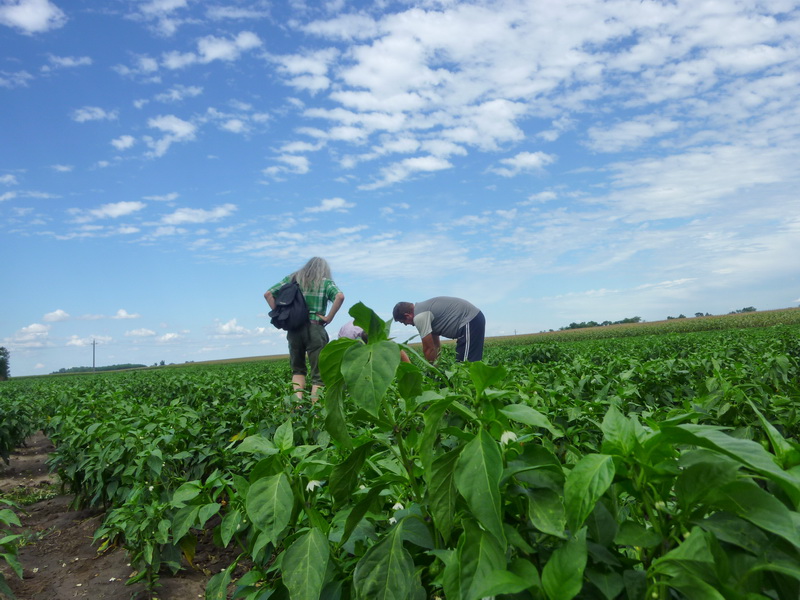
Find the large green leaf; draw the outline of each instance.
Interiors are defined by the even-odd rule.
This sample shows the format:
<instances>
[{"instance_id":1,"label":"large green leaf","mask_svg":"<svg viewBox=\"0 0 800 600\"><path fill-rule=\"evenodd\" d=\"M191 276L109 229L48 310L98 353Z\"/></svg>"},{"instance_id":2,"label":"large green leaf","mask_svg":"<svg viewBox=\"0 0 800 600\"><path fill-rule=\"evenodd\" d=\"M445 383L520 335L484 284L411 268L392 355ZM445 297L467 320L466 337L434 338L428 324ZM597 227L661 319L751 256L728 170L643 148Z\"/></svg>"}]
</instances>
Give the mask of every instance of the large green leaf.
<instances>
[{"instance_id":1,"label":"large green leaf","mask_svg":"<svg viewBox=\"0 0 800 600\"><path fill-rule=\"evenodd\" d=\"M507 371L502 365L494 366L487 365L481 361L469 363L469 370L470 376L476 389L476 398L480 398L486 388L490 386L503 381L507 375Z\"/></svg>"},{"instance_id":2,"label":"large green leaf","mask_svg":"<svg viewBox=\"0 0 800 600\"><path fill-rule=\"evenodd\" d=\"M619 573L615 571L611 571L607 572L599 569L586 569L586 573L588 580L594 584L607 600L614 600L625 587L623 576Z\"/></svg>"},{"instance_id":3,"label":"large green leaf","mask_svg":"<svg viewBox=\"0 0 800 600\"><path fill-rule=\"evenodd\" d=\"M612 406L606 413L601 426L604 435L602 448L604 453L611 454L616 454L625 457L629 456L633 452L637 442L635 429L633 421L623 415L616 407Z\"/></svg>"},{"instance_id":4,"label":"large green leaf","mask_svg":"<svg viewBox=\"0 0 800 600\"><path fill-rule=\"evenodd\" d=\"M772 447L782 466L786 467L792 464L797 464L800 452L782 436L780 432L768 421L758 409L752 400L747 399L747 401L757 416L769 439Z\"/></svg>"},{"instance_id":5,"label":"large green leaf","mask_svg":"<svg viewBox=\"0 0 800 600\"><path fill-rule=\"evenodd\" d=\"M733 458L758 473L778 483L790 497L795 508L800 508L800 478L791 472L785 471L778 465L774 456L768 452L759 444L751 440L735 438L726 434L718 428L710 426L689 424L662 427L662 433L675 443L696 445L714 450Z\"/></svg>"},{"instance_id":6,"label":"large green leaf","mask_svg":"<svg viewBox=\"0 0 800 600\"><path fill-rule=\"evenodd\" d=\"M397 371L397 389L401 396L409 403L410 403L423 393L424 381L421 370L416 365L405 362L400 362Z\"/></svg>"},{"instance_id":7,"label":"large green leaf","mask_svg":"<svg viewBox=\"0 0 800 600\"><path fill-rule=\"evenodd\" d=\"M376 343L388 339L388 335L391 324L391 321L385 322L370 308L364 305L361 301L350 307L349 314L354 317L354 324L362 328L367 335L369 343Z\"/></svg>"},{"instance_id":8,"label":"large green leaf","mask_svg":"<svg viewBox=\"0 0 800 600\"><path fill-rule=\"evenodd\" d=\"M458 575L460 579L460 600L479 600L483 597L487 589L499 583L496 573L506 570L506 561L504 549L498 542L496 536L488 534L471 521L466 521L465 530L458 547Z\"/></svg>"},{"instance_id":9,"label":"large green leaf","mask_svg":"<svg viewBox=\"0 0 800 600\"><path fill-rule=\"evenodd\" d=\"M583 457L572 469L567 476L564 486L564 499L568 525L573 532L578 530L592 511L598 499L606 492L613 480L615 469L613 460L611 456L600 454L588 454Z\"/></svg>"},{"instance_id":10,"label":"large green leaf","mask_svg":"<svg viewBox=\"0 0 800 600\"><path fill-rule=\"evenodd\" d=\"M749 480L737 480L715 490L708 499L716 505L738 515L742 518L763 529L784 538L796 547L800 549L800 539L792 512L774 496Z\"/></svg>"},{"instance_id":11,"label":"large green leaf","mask_svg":"<svg viewBox=\"0 0 800 600\"><path fill-rule=\"evenodd\" d=\"M502 457L497 443L486 430L482 430L464 447L458 459L455 474L456 485L459 492L465 499L472 513L485 528L494 535L505 546L505 537L501 513L501 498L499 486L503 471Z\"/></svg>"},{"instance_id":12,"label":"large green leaf","mask_svg":"<svg viewBox=\"0 0 800 600\"><path fill-rule=\"evenodd\" d=\"M709 583L717 581L717 566L712 549L712 545L715 541L712 534L705 532L700 527L694 527L684 541L664 555L654 561L650 571L652 575L668 576L669 580L669 585L684 592L688 597L706 600L720 600L724 597L718 594Z\"/></svg>"},{"instance_id":13,"label":"large green leaf","mask_svg":"<svg viewBox=\"0 0 800 600\"><path fill-rule=\"evenodd\" d=\"M454 521L457 492L455 481L455 471L459 453L457 449L440 455L433 463L428 488L431 515L435 526L445 541L449 540Z\"/></svg>"},{"instance_id":14,"label":"large green leaf","mask_svg":"<svg viewBox=\"0 0 800 600\"><path fill-rule=\"evenodd\" d=\"M691 511L697 509L704 510L705 498L716 489L736 480L741 463L718 453L705 449L685 451L681 458L681 465L682 469L675 482L675 494L680 508L685 511Z\"/></svg>"},{"instance_id":15,"label":"large green leaf","mask_svg":"<svg viewBox=\"0 0 800 600\"><path fill-rule=\"evenodd\" d=\"M733 514L719 510L697 524L704 530L711 532L719 541L741 547L753 555L767 555L772 540L765 532L751 523Z\"/></svg>"},{"instance_id":16,"label":"large green leaf","mask_svg":"<svg viewBox=\"0 0 800 600\"><path fill-rule=\"evenodd\" d=\"M381 401L392 382L398 365L400 361L399 349L395 343L388 341L382 341L377 343L363 344L354 344L349 347L342 358L342 372L352 399L357 406L377 418Z\"/></svg>"},{"instance_id":17,"label":"large green leaf","mask_svg":"<svg viewBox=\"0 0 800 600\"><path fill-rule=\"evenodd\" d=\"M711 534L704 532L700 527L694 527L680 544L661 557L654 561L655 570L659 572L666 572L677 573L677 571L668 569L672 565L680 565L682 571L692 571L696 573L713 569L714 557L709 544Z\"/></svg>"},{"instance_id":18,"label":"large green leaf","mask_svg":"<svg viewBox=\"0 0 800 600\"><path fill-rule=\"evenodd\" d=\"M570 600L579 594L583 586L583 577L588 555L586 539L586 529L582 528L575 537L571 538L553 552L542 570L542 585L549 600Z\"/></svg>"},{"instance_id":19,"label":"large green leaf","mask_svg":"<svg viewBox=\"0 0 800 600\"><path fill-rule=\"evenodd\" d=\"M529 406L522 404L513 404L502 407L499 411L510 419L533 427L543 428L550 432L555 439L562 436L562 432L552 425L545 415Z\"/></svg>"},{"instance_id":20,"label":"large green leaf","mask_svg":"<svg viewBox=\"0 0 800 600\"><path fill-rule=\"evenodd\" d=\"M262 454L268 456L270 456L278 453L279 451L271 440L264 436L259 434L247 436L237 447L235 451L241 453Z\"/></svg>"},{"instance_id":21,"label":"large green leaf","mask_svg":"<svg viewBox=\"0 0 800 600\"><path fill-rule=\"evenodd\" d=\"M369 549L359 561L356 566L353 574L353 583L358 600L407 600L411 599L416 588L415 582L414 563L410 553L403 547L402 523L393 529L378 543Z\"/></svg>"},{"instance_id":22,"label":"large green leaf","mask_svg":"<svg viewBox=\"0 0 800 600\"><path fill-rule=\"evenodd\" d=\"M344 530L341 538L338 543L341 546L345 544L352 533L361 522L366 514L386 487L386 484L379 484L372 487L367 493L352 509L347 517Z\"/></svg>"},{"instance_id":23,"label":"large green leaf","mask_svg":"<svg viewBox=\"0 0 800 600\"><path fill-rule=\"evenodd\" d=\"M294 447L294 437L291 419L287 419L285 422L278 426L274 434L273 439L275 446L282 452L288 451Z\"/></svg>"},{"instance_id":24,"label":"large green leaf","mask_svg":"<svg viewBox=\"0 0 800 600\"><path fill-rule=\"evenodd\" d=\"M325 400L325 404L327 415L325 419L325 429L333 439L334 439L346 449L351 449L353 446L353 442L348 432L347 423L342 406L342 401L344 394L344 380L340 379L335 385L326 388Z\"/></svg>"},{"instance_id":25,"label":"large green leaf","mask_svg":"<svg viewBox=\"0 0 800 600\"><path fill-rule=\"evenodd\" d=\"M439 424L443 415L453 401L452 397L443 399L436 393L434 402L428 407L423 416L425 424L422 437L420 436L417 450L421 458L426 479L430 482L430 469L433 458L433 451L434 443L439 434ZM430 395L433 393L427 390L426 395Z\"/></svg>"},{"instance_id":26,"label":"large green leaf","mask_svg":"<svg viewBox=\"0 0 800 600\"><path fill-rule=\"evenodd\" d=\"M358 447L343 461L335 466L331 472L330 481L330 490L336 503L341 504L349 500L358 483L358 475L364 463L372 448L372 442L368 442Z\"/></svg>"},{"instance_id":27,"label":"large green leaf","mask_svg":"<svg viewBox=\"0 0 800 600\"><path fill-rule=\"evenodd\" d=\"M285 551L282 562L282 579L284 584L289 591L291 600L318 600L322 589L330 555L328 539L317 529L313 528L300 537Z\"/></svg>"},{"instance_id":28,"label":"large green leaf","mask_svg":"<svg viewBox=\"0 0 800 600\"><path fill-rule=\"evenodd\" d=\"M533 526L544 533L560 537L565 537L565 528L566 522L564 505L561 496L558 492L545 488L529 490L528 515Z\"/></svg>"},{"instance_id":29,"label":"large green leaf","mask_svg":"<svg viewBox=\"0 0 800 600\"><path fill-rule=\"evenodd\" d=\"M191 527L195 525L201 507L197 505L189 505L177 510L173 518L172 527L173 542L177 544L189 531Z\"/></svg>"},{"instance_id":30,"label":"large green leaf","mask_svg":"<svg viewBox=\"0 0 800 600\"><path fill-rule=\"evenodd\" d=\"M616 535L613 540L615 544L624 546L641 547L647 548L654 547L663 541L662 536L653 530L633 521L625 521L620 525Z\"/></svg>"},{"instance_id":31,"label":"large green leaf","mask_svg":"<svg viewBox=\"0 0 800 600\"><path fill-rule=\"evenodd\" d=\"M320 353L319 360L319 364L320 372L326 387L326 392L332 387L343 383L344 379L342 374L341 367L344 353L357 342L348 338L340 338L325 345Z\"/></svg>"},{"instance_id":32,"label":"large green leaf","mask_svg":"<svg viewBox=\"0 0 800 600\"><path fill-rule=\"evenodd\" d=\"M230 541L240 528L242 521L242 514L240 510L236 509L226 513L222 520L220 527L220 536L223 547L227 547Z\"/></svg>"},{"instance_id":33,"label":"large green leaf","mask_svg":"<svg viewBox=\"0 0 800 600\"><path fill-rule=\"evenodd\" d=\"M279 474L259 479L250 486L246 499L246 511L254 526L263 533L268 541L274 544L278 541L280 534L288 524L291 516L294 498L288 478L284 472Z\"/></svg>"}]
</instances>

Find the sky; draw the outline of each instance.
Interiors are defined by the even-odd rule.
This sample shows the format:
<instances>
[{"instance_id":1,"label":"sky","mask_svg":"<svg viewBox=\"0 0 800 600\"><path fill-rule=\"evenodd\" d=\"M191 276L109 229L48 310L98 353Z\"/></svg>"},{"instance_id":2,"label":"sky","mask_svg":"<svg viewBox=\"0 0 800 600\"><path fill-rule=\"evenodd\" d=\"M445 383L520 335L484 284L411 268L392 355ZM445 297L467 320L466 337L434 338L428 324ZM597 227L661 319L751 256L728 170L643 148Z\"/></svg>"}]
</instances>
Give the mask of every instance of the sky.
<instances>
[{"instance_id":1,"label":"sky","mask_svg":"<svg viewBox=\"0 0 800 600\"><path fill-rule=\"evenodd\" d=\"M333 340L355 302L362 302L389 320L394 303L443 295L466 298L485 312L488 336L534 333L585 321L614 321L637 316L648 322L698 313L722 314L748 307L766 310L798 306L800 290L800 2L787 0L614 0L370 1L330 0L0 0L0 345L9 350L11 377L93 365L174 363L286 354L285 334L270 325L264 291L315 255L327 259L346 302L328 329ZM399 342L411 339L415 330L395 323L391 332Z\"/></svg>"}]
</instances>

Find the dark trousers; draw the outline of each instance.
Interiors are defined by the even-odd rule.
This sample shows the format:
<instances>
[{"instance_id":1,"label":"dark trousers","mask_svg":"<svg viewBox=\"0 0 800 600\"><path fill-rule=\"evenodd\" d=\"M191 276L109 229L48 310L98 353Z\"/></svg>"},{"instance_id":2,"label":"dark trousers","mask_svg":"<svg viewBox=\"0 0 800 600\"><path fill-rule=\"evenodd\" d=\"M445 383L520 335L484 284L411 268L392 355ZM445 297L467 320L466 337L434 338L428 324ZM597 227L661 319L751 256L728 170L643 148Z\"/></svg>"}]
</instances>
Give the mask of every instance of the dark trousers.
<instances>
[{"instance_id":1,"label":"dark trousers","mask_svg":"<svg viewBox=\"0 0 800 600\"><path fill-rule=\"evenodd\" d=\"M476 362L482 360L485 334L485 317L481 311L474 318L460 329L456 344L456 361L461 362L465 361L470 362Z\"/></svg>"}]
</instances>

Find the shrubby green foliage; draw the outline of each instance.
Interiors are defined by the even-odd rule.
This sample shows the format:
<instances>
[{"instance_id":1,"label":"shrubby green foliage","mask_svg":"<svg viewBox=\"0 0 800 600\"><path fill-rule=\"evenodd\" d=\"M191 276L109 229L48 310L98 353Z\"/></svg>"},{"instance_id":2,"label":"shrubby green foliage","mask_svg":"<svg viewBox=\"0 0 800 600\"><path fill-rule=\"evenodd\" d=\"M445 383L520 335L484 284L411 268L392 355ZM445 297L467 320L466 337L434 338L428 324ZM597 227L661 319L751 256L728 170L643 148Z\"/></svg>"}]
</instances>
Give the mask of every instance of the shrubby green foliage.
<instances>
[{"instance_id":1,"label":"shrubby green foliage","mask_svg":"<svg viewBox=\"0 0 800 600\"><path fill-rule=\"evenodd\" d=\"M7 380L10 376L10 364L9 366L10 355L9 351L4 347L0 347L0 381Z\"/></svg>"},{"instance_id":2,"label":"shrubby green foliage","mask_svg":"<svg viewBox=\"0 0 800 600\"><path fill-rule=\"evenodd\" d=\"M326 384L323 402L299 412L294 404L286 361L106 374L11 382L0 388L0 411L23 403L35 409L16 418L19 426L44 426L58 448L51 463L79 504L107 507L107 518L96 534L98 544L120 543L128 549L139 579L155 588L160 570L186 567L203 531L212 531L219 546L238 549L239 559L210 582L207 598L222 598L231 584L237 598L359 598L536 599L797 598L800 593L800 490L797 404L800 400L800 328L796 325L603 339L542 337L537 343L488 345L484 363L456 364L449 346L437 368L426 364L412 349L387 339L388 325L362 304L350 311L370 341L337 340L324 349L321 363ZM398 361L401 346L412 358L412 365Z\"/></svg>"},{"instance_id":3,"label":"shrubby green foliage","mask_svg":"<svg viewBox=\"0 0 800 600\"><path fill-rule=\"evenodd\" d=\"M22 538L22 534L12 534L10 528L12 526L21 527L19 519L13 509L18 507L9 501L0 497L0 560L10 566L13 573L21 578L23 573L23 570L18 558L18 541ZM0 597L15 598L3 573L0 571Z\"/></svg>"}]
</instances>

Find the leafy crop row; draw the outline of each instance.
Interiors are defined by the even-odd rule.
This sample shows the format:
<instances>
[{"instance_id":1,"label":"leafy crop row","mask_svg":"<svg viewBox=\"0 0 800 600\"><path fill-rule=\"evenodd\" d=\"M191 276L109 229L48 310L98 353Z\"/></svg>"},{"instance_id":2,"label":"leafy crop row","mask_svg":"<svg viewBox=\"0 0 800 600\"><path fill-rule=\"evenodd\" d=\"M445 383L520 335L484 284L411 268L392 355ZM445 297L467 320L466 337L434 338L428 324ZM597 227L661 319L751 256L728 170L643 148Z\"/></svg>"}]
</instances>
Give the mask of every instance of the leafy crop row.
<instances>
[{"instance_id":1,"label":"leafy crop row","mask_svg":"<svg viewBox=\"0 0 800 600\"><path fill-rule=\"evenodd\" d=\"M0 410L35 397L50 421L42 424L58 448L50 463L78 503L106 507L107 517L95 536L100 548L116 542L128 548L139 579L156 588L160 570L191 566L198 539L206 534L239 557L209 584L208 598L359 598L663 598L797 598L800 594L800 493L798 427L800 340L796 326L609 339L491 345L483 363L455 364L449 352L435 369L404 345L414 364L400 363L398 345L387 339L388 326L361 304L350 312L369 333L369 344L341 339L326 346L321 361L326 387L323 401L304 412L294 410L286 365L274 363L74 377L0 388Z\"/></svg>"}]
</instances>

